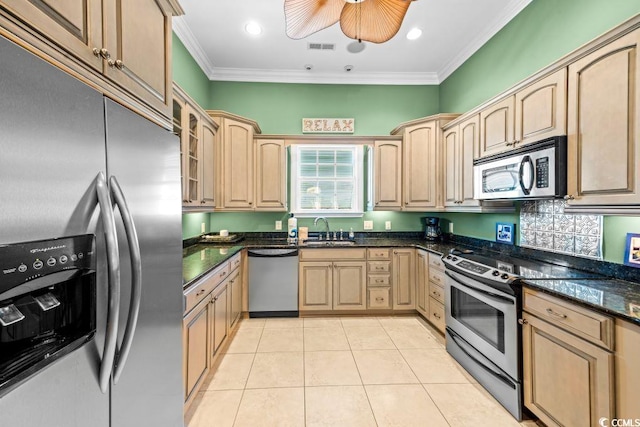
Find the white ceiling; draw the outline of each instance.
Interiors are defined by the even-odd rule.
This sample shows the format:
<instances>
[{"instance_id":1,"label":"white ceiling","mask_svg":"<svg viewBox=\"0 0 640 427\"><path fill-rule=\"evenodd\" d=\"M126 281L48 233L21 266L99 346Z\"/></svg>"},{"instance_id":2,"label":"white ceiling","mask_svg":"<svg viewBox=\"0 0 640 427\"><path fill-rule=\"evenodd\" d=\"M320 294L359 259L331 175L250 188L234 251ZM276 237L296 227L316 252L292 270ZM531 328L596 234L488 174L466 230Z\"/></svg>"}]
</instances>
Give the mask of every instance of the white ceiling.
<instances>
[{"instance_id":1,"label":"white ceiling","mask_svg":"<svg viewBox=\"0 0 640 427\"><path fill-rule=\"evenodd\" d=\"M533 0L416 0L411 3L399 33L388 42L381 44L366 43L365 51L356 54L348 52L346 48L352 40L343 35L338 24L300 40L289 39L285 33L284 0L179 0L186 14L174 19L173 29L210 80L268 82L354 84L439 84ZM336 43L335 51L308 51L309 42L320 43ZM257 21L264 30L259 36L252 36L245 32L244 27L248 21ZM406 38L407 32L416 26L424 32L418 40L411 41ZM348 72L343 69L347 65L353 65L353 70ZM304 70L307 63L313 66L311 71Z\"/></svg>"}]
</instances>

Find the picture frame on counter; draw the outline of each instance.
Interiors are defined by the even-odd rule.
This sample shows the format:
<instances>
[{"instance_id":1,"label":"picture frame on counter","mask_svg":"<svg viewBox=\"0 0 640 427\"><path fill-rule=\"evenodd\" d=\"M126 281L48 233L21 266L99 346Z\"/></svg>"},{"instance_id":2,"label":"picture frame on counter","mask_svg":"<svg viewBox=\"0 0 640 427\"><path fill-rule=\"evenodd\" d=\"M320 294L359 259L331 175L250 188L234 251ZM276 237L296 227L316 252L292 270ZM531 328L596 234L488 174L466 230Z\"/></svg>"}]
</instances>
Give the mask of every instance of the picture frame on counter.
<instances>
[{"instance_id":1,"label":"picture frame on counter","mask_svg":"<svg viewBox=\"0 0 640 427\"><path fill-rule=\"evenodd\" d=\"M624 262L625 265L637 268L640 268L640 233L627 233L625 249Z\"/></svg>"},{"instance_id":2,"label":"picture frame on counter","mask_svg":"<svg viewBox=\"0 0 640 427\"><path fill-rule=\"evenodd\" d=\"M515 224L511 223L496 223L496 242L501 243L513 245L515 238Z\"/></svg>"}]
</instances>

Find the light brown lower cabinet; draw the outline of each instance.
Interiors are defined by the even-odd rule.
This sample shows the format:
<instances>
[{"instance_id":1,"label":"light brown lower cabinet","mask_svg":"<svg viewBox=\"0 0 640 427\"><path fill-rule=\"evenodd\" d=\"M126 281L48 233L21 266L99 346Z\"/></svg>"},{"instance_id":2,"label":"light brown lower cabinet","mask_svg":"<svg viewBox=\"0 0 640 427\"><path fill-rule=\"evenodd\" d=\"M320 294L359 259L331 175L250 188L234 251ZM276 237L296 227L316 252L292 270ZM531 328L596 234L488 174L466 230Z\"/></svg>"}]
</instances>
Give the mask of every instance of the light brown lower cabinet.
<instances>
[{"instance_id":1,"label":"light brown lower cabinet","mask_svg":"<svg viewBox=\"0 0 640 427\"><path fill-rule=\"evenodd\" d=\"M222 343L227 336L228 326L228 316L227 285L226 281L215 290L212 296L211 304L212 316L211 314L212 324L211 330L212 336L211 358L213 359Z\"/></svg>"},{"instance_id":2,"label":"light brown lower cabinet","mask_svg":"<svg viewBox=\"0 0 640 427\"><path fill-rule=\"evenodd\" d=\"M242 283L241 278L240 269L238 269L232 273L229 279L228 290L230 291L229 304L229 327L232 328L236 323L239 319L242 311Z\"/></svg>"},{"instance_id":3,"label":"light brown lower cabinet","mask_svg":"<svg viewBox=\"0 0 640 427\"><path fill-rule=\"evenodd\" d=\"M536 296L536 304L540 299L545 301L545 312L549 313L549 318L544 320L525 311L523 315L523 369L524 405L549 426L583 427L588 426L598 426L601 418L613 419L615 414L614 393L614 352L569 332L569 325L582 329L581 319L591 318L602 325L603 330L612 326L608 319L594 312L565 302L559 303L557 299L540 294ZM527 290L525 290L524 306L527 311Z\"/></svg>"},{"instance_id":4,"label":"light brown lower cabinet","mask_svg":"<svg viewBox=\"0 0 640 427\"><path fill-rule=\"evenodd\" d=\"M418 249L416 252L416 306L417 311L427 318L429 317L429 299L428 280L429 264L428 259L429 253L426 251Z\"/></svg>"},{"instance_id":5,"label":"light brown lower cabinet","mask_svg":"<svg viewBox=\"0 0 640 427\"><path fill-rule=\"evenodd\" d=\"M190 401L209 371L208 354L209 343L210 301L205 299L196 306L183 320L183 346L185 350L183 365L184 393L185 402Z\"/></svg>"},{"instance_id":6,"label":"light brown lower cabinet","mask_svg":"<svg viewBox=\"0 0 640 427\"><path fill-rule=\"evenodd\" d=\"M415 309L415 249L398 248L393 250L392 257L392 278L393 300L393 310L402 309Z\"/></svg>"},{"instance_id":7,"label":"light brown lower cabinet","mask_svg":"<svg viewBox=\"0 0 640 427\"><path fill-rule=\"evenodd\" d=\"M325 261L321 262L299 262L299 311L328 310L363 310L367 308L367 277L366 270L367 266L365 261L346 261L336 262Z\"/></svg>"},{"instance_id":8,"label":"light brown lower cabinet","mask_svg":"<svg viewBox=\"0 0 640 427\"><path fill-rule=\"evenodd\" d=\"M615 326L615 341L616 345L615 360L615 372L616 384L615 388L616 400L616 418L626 420L631 419L636 420L640 420L640 401L638 385L640 384L640 326L629 322L616 319Z\"/></svg>"}]
</instances>

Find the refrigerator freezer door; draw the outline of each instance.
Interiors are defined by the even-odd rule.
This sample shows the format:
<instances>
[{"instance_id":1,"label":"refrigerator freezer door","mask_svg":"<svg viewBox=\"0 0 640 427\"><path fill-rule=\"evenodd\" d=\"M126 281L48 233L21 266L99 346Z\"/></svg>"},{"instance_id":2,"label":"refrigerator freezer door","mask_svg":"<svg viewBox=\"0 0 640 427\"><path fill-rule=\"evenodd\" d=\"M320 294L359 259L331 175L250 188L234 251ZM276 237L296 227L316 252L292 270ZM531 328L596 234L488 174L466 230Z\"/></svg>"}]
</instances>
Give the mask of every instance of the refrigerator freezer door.
<instances>
[{"instance_id":1,"label":"refrigerator freezer door","mask_svg":"<svg viewBox=\"0 0 640 427\"><path fill-rule=\"evenodd\" d=\"M133 219L139 240L142 269L142 295L139 316L130 352L120 378L111 391L111 408L112 426L120 427L145 425L170 427L183 425L182 367L182 248L179 141L174 135L111 101L105 99L107 131L107 170L110 177L116 177ZM121 296L119 346L128 318L131 286L130 254L120 211L116 211L121 259Z\"/></svg>"},{"instance_id":2,"label":"refrigerator freezer door","mask_svg":"<svg viewBox=\"0 0 640 427\"><path fill-rule=\"evenodd\" d=\"M95 233L98 253L104 258L104 241L101 230L95 231L98 215L91 202L95 199L94 181L99 171L105 171L104 114L102 95L0 36L0 244L52 238L68 235ZM84 346L50 365L0 399L2 425L27 427L48 425L72 427L89 426L105 427L109 425L109 396L100 392L97 377L105 337L103 332ZM98 307L105 307L106 289L105 265L103 261L98 267ZM98 331L105 331L105 310L98 308L97 319Z\"/></svg>"}]
</instances>

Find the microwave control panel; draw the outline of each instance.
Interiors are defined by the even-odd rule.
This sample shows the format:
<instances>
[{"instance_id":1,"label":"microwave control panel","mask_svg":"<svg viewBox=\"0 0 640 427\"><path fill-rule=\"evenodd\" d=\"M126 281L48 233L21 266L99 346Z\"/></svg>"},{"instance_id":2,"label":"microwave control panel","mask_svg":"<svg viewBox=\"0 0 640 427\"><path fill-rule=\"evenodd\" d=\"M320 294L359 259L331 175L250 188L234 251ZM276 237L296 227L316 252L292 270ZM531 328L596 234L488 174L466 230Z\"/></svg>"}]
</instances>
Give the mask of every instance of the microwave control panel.
<instances>
[{"instance_id":1,"label":"microwave control panel","mask_svg":"<svg viewBox=\"0 0 640 427\"><path fill-rule=\"evenodd\" d=\"M544 157L536 159L536 188L549 188L549 157Z\"/></svg>"}]
</instances>

